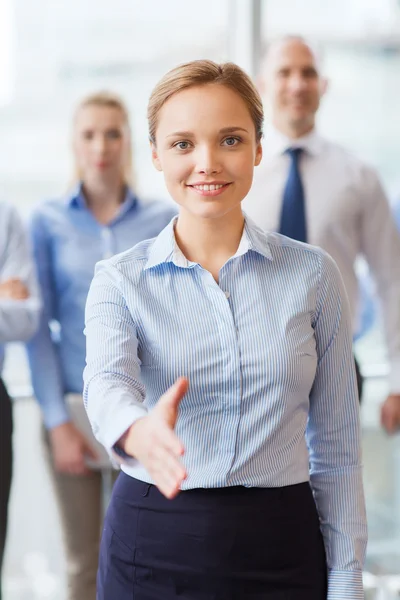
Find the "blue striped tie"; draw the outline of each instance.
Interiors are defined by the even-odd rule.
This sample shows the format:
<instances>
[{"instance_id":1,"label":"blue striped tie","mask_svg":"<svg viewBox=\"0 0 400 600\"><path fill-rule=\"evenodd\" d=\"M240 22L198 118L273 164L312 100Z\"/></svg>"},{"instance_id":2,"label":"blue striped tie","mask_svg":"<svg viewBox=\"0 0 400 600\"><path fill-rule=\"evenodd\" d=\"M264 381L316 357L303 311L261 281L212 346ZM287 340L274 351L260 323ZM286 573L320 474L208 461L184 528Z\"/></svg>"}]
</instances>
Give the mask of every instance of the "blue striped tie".
<instances>
[{"instance_id":1,"label":"blue striped tie","mask_svg":"<svg viewBox=\"0 0 400 600\"><path fill-rule=\"evenodd\" d=\"M303 151L301 148L291 148L286 151L290 158L290 165L286 184L284 190L279 232L293 239L307 243L307 233L304 190L299 169L299 159Z\"/></svg>"}]
</instances>

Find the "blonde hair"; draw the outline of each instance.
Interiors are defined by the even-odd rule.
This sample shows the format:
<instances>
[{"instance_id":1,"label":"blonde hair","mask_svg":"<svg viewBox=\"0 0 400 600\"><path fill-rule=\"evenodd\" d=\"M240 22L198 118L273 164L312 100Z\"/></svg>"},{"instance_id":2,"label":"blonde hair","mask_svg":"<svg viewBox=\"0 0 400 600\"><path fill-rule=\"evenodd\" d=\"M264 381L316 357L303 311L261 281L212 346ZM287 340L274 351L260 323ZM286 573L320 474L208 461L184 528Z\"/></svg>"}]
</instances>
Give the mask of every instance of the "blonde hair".
<instances>
[{"instance_id":1,"label":"blonde hair","mask_svg":"<svg viewBox=\"0 0 400 600\"><path fill-rule=\"evenodd\" d=\"M123 117L128 134L129 147L128 147L126 165L124 166L123 173L124 183L130 187L133 187L134 182L133 163L131 140L131 130L129 113L125 103L119 95L108 91L100 91L89 94L80 101L75 109L73 120L74 126L81 110L87 107L102 107L115 109L119 111ZM75 164L75 171L74 175L75 181L81 179L82 175L77 164Z\"/></svg>"},{"instance_id":2,"label":"blonde hair","mask_svg":"<svg viewBox=\"0 0 400 600\"><path fill-rule=\"evenodd\" d=\"M261 139L263 132L263 122L264 118L262 101L259 93L249 76L237 65L230 62L219 64L209 60L196 60L178 66L167 73L154 88L149 100L147 112L148 124L150 141L155 144L159 113L165 103L175 94L188 88L212 83L226 86L236 92L244 101L248 108L255 127L257 142Z\"/></svg>"}]
</instances>

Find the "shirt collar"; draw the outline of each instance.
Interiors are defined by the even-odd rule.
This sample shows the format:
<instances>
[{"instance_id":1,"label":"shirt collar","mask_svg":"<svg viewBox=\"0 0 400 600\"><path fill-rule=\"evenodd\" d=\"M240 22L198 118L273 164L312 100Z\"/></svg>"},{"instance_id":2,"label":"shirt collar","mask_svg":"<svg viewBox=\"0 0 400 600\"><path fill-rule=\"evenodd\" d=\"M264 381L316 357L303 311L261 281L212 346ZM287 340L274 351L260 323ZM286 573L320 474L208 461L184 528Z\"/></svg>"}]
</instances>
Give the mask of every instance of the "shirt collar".
<instances>
[{"instance_id":1,"label":"shirt collar","mask_svg":"<svg viewBox=\"0 0 400 600\"><path fill-rule=\"evenodd\" d=\"M174 217L171 221L158 236L151 247L145 269L152 268L163 263L173 262L176 266L183 268L193 268L197 263L190 261L186 258L177 244L174 232L174 228L178 217ZM268 242L268 234L257 227L251 219L245 215L245 224L241 240L238 249L233 258L246 254L250 250L254 251L271 260L272 260L272 254Z\"/></svg>"},{"instance_id":2,"label":"shirt collar","mask_svg":"<svg viewBox=\"0 0 400 600\"><path fill-rule=\"evenodd\" d=\"M86 210L88 209L87 205L87 201L84 195L83 190L83 185L80 181L67 196L66 199L68 206L75 208ZM127 186L124 199L121 205L120 210L116 218L118 218L132 208L138 204L138 200L131 188Z\"/></svg>"},{"instance_id":3,"label":"shirt collar","mask_svg":"<svg viewBox=\"0 0 400 600\"><path fill-rule=\"evenodd\" d=\"M273 126L271 124L266 130L263 143L263 150L266 156L272 157L283 154L288 148L303 148L308 154L316 156L322 152L323 146L323 140L317 132L315 128L304 136L294 139L289 138Z\"/></svg>"}]
</instances>

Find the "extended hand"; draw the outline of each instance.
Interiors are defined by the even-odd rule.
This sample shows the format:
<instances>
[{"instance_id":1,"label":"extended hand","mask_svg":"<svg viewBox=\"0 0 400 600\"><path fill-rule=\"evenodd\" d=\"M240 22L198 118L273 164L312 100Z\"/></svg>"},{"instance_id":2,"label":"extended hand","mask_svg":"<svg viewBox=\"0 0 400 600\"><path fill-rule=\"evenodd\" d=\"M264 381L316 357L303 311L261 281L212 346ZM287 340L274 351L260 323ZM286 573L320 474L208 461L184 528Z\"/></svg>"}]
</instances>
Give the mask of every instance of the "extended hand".
<instances>
[{"instance_id":1,"label":"extended hand","mask_svg":"<svg viewBox=\"0 0 400 600\"><path fill-rule=\"evenodd\" d=\"M178 494L182 482L186 477L186 472L179 459L184 454L184 448L174 432L174 428L177 420L179 404L188 389L188 380L180 377L176 382L159 400L156 406L148 416L142 418L135 422L124 437L123 449L142 463L159 489L166 497L171 499Z\"/></svg>"}]
</instances>

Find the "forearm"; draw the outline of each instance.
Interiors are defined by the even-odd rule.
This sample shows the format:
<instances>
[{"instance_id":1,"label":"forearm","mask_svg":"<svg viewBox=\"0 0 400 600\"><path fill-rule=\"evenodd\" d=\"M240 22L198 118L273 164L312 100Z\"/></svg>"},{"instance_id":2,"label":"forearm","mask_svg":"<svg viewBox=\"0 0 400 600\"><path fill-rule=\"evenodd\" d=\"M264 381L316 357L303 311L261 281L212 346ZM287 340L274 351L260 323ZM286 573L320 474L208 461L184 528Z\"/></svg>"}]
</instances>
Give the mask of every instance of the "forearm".
<instances>
[{"instance_id":1,"label":"forearm","mask_svg":"<svg viewBox=\"0 0 400 600\"><path fill-rule=\"evenodd\" d=\"M137 420L147 415L147 410L143 405L143 387L139 384L127 385L112 374L103 374L92 378L84 377L85 383L83 397L88 416L92 426L94 434L98 440L110 453L124 434Z\"/></svg>"},{"instance_id":2,"label":"forearm","mask_svg":"<svg viewBox=\"0 0 400 600\"><path fill-rule=\"evenodd\" d=\"M349 307L341 278L336 266L331 260L326 262L327 269L322 279L320 289L321 297L315 329L318 355L318 364L310 399L310 409L306 435L309 449L310 479L319 516L326 550L329 579L328 600L356 600L363 597L362 574L367 538L367 529L362 478L359 406L353 357Z\"/></svg>"},{"instance_id":3,"label":"forearm","mask_svg":"<svg viewBox=\"0 0 400 600\"><path fill-rule=\"evenodd\" d=\"M51 429L57 426L69 421L70 417L64 399L64 388L62 378L61 367L56 349L51 339L47 323L44 318L36 334L27 345L27 351L31 374L31 378L35 396L40 406L43 416L44 423L47 429Z\"/></svg>"}]
</instances>

